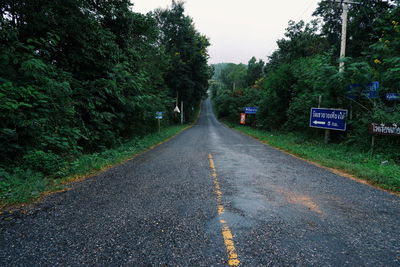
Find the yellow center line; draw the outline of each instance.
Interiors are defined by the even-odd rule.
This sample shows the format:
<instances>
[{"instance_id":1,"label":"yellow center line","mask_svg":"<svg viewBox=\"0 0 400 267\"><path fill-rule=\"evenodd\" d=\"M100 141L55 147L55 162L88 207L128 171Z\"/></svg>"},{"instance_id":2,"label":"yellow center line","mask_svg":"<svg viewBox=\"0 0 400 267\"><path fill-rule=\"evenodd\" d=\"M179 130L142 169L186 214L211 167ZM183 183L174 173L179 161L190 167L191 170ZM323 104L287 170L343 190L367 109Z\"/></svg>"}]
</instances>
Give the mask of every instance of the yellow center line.
<instances>
[{"instance_id":1,"label":"yellow center line","mask_svg":"<svg viewBox=\"0 0 400 267\"><path fill-rule=\"evenodd\" d=\"M222 226L222 234L224 242L228 256L228 265L233 266L237 266L240 264L240 260L238 258L234 244L233 235L226 221L221 218L222 214L224 213L225 209L222 203L222 194L221 187L218 180L215 166L213 158L211 154L209 154L208 159L209 159L210 167L212 171L212 175L214 187L215 195L216 193L218 215L220 216L220 222Z\"/></svg>"}]
</instances>

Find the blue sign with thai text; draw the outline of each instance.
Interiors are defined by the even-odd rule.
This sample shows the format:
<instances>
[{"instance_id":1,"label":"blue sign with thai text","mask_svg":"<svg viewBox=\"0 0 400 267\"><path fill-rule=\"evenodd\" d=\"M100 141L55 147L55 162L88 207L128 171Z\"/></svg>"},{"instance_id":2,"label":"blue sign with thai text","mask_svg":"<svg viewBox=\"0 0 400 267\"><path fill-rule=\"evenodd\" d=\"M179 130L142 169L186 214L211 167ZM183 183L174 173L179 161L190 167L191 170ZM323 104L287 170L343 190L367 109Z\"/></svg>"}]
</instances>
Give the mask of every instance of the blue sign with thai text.
<instances>
[{"instance_id":1,"label":"blue sign with thai text","mask_svg":"<svg viewBox=\"0 0 400 267\"><path fill-rule=\"evenodd\" d=\"M346 121L348 110L339 109L319 108L311 108L310 119L309 125L310 127L342 131L346 131Z\"/></svg>"},{"instance_id":2,"label":"blue sign with thai text","mask_svg":"<svg viewBox=\"0 0 400 267\"><path fill-rule=\"evenodd\" d=\"M399 100L400 100L400 93L387 93L386 96L386 100L392 101Z\"/></svg>"},{"instance_id":3,"label":"blue sign with thai text","mask_svg":"<svg viewBox=\"0 0 400 267\"><path fill-rule=\"evenodd\" d=\"M245 113L248 114L256 114L258 109L258 107L245 107Z\"/></svg>"}]
</instances>

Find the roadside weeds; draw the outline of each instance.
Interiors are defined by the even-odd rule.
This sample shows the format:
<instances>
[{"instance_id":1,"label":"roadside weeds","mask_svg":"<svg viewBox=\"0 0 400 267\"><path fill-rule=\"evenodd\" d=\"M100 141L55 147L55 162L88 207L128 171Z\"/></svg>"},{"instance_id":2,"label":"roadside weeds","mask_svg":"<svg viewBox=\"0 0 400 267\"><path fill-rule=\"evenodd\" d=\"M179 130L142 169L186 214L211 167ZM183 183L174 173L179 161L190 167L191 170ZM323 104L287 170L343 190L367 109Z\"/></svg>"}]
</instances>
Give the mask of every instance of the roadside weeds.
<instances>
[{"instance_id":1,"label":"roadside weeds","mask_svg":"<svg viewBox=\"0 0 400 267\"><path fill-rule=\"evenodd\" d=\"M68 169L62 171L66 174L55 179L47 177L35 180L34 177L26 179L25 182L21 181L17 181L5 192L0 192L0 215L3 211L22 208L42 201L46 196L61 192L69 191L68 185L73 183L80 182L97 175L111 168L122 164L170 140L183 131L191 127L192 124L189 125L171 126L161 130L161 132L147 135L141 138L136 138L115 148L106 150L100 153L88 154L83 155L77 158L67 166Z\"/></svg>"}]
</instances>

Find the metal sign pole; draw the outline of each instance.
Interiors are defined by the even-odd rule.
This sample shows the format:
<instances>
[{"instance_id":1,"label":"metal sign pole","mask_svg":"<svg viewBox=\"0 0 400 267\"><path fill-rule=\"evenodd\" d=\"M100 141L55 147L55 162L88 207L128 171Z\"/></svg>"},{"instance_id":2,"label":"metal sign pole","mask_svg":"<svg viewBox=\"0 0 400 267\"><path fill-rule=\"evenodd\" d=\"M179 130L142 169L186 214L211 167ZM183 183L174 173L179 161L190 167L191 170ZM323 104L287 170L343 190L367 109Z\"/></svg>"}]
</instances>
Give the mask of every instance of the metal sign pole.
<instances>
[{"instance_id":1,"label":"metal sign pole","mask_svg":"<svg viewBox=\"0 0 400 267\"><path fill-rule=\"evenodd\" d=\"M183 112L184 114L183 109L183 101L181 101L181 125L183 125L183 121L184 117Z\"/></svg>"}]
</instances>

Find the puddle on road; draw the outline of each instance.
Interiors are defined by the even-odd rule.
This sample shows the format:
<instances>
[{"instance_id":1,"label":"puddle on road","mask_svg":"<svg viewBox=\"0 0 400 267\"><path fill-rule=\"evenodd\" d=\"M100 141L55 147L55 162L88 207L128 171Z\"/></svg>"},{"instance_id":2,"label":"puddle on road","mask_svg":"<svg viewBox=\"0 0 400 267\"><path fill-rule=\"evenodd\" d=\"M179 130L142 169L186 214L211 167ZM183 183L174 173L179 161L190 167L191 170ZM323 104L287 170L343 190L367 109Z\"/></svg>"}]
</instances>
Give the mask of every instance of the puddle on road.
<instances>
[{"instance_id":1,"label":"puddle on road","mask_svg":"<svg viewBox=\"0 0 400 267\"><path fill-rule=\"evenodd\" d=\"M276 188L275 191L283 195L288 203L292 204L301 205L316 213L320 215L322 215L322 211L319 206L315 203L311 197L306 195L298 194L294 192L281 188Z\"/></svg>"}]
</instances>

